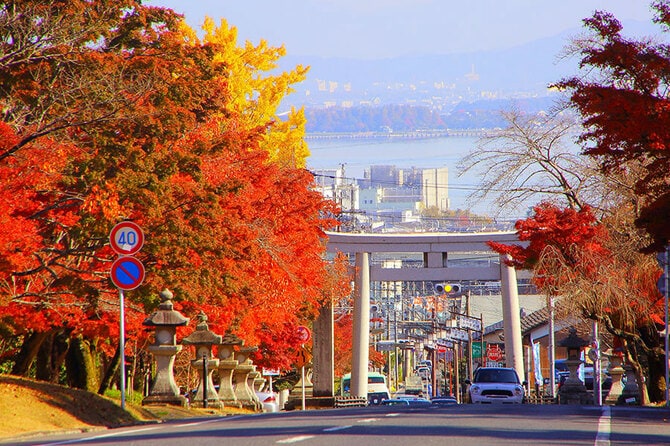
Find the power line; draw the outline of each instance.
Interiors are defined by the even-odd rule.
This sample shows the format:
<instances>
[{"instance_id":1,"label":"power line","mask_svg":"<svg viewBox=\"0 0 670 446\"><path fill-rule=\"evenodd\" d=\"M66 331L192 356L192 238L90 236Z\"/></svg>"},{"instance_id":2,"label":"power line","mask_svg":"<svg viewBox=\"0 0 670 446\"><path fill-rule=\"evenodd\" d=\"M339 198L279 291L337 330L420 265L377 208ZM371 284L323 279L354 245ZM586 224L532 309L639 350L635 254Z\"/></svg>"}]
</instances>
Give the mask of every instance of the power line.
<instances>
[{"instance_id":1,"label":"power line","mask_svg":"<svg viewBox=\"0 0 670 446\"><path fill-rule=\"evenodd\" d=\"M421 189L424 187L420 185L403 186L391 181L378 180L374 180L367 178L361 178L320 174L308 169L309 172L315 177L327 178L337 180L347 180L353 182L367 182L376 185L395 187L409 189ZM476 191L480 191L484 190L481 186L475 185L449 185L438 183L431 183L430 188L449 190ZM513 190L507 189L489 189L490 191L499 192L510 192ZM330 169L322 169L325 170L332 170Z\"/></svg>"}]
</instances>

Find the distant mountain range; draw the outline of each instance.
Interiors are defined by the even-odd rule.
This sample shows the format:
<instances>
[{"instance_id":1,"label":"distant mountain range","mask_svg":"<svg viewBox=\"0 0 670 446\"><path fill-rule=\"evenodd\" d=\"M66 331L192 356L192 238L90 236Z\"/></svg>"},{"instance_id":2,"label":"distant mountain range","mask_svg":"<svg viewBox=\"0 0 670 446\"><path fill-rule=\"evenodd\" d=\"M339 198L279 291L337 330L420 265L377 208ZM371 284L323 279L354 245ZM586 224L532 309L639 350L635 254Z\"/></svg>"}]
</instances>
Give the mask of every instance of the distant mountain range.
<instances>
[{"instance_id":1,"label":"distant mountain range","mask_svg":"<svg viewBox=\"0 0 670 446\"><path fill-rule=\"evenodd\" d=\"M552 37L537 40L527 44L501 51L484 51L456 54L410 56L375 60L286 56L280 61L282 70L290 69L299 64L311 66L308 79L296 87L296 92L288 97L284 105L304 105L308 107L320 107L337 105L355 106L365 102L374 105L412 103L432 106L445 107L451 104L488 99L498 100L511 98L548 96L548 85L565 77L577 74L578 59L574 57L569 59L560 57L571 38L585 31L577 28ZM658 34L661 28L646 22L624 22L624 35L639 36Z\"/></svg>"}]
</instances>

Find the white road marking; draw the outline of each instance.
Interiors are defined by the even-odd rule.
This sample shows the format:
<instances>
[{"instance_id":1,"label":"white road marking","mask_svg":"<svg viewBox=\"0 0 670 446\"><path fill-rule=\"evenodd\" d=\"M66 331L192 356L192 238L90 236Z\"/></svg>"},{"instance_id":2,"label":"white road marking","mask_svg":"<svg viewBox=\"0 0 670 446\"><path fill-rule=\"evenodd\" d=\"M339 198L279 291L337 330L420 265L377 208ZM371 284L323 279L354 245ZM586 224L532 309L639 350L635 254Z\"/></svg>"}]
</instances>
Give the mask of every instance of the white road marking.
<instances>
[{"instance_id":1,"label":"white road marking","mask_svg":"<svg viewBox=\"0 0 670 446\"><path fill-rule=\"evenodd\" d=\"M401 415L398 413L390 413L385 415L387 417L395 417Z\"/></svg>"},{"instance_id":2,"label":"white road marking","mask_svg":"<svg viewBox=\"0 0 670 446\"><path fill-rule=\"evenodd\" d=\"M354 426L351 425L346 425L342 426L337 426L329 428L323 429L323 432L332 432L347 429L348 429Z\"/></svg>"},{"instance_id":3,"label":"white road marking","mask_svg":"<svg viewBox=\"0 0 670 446\"><path fill-rule=\"evenodd\" d=\"M316 437L312 435L303 435L301 436L291 437L289 438L277 441L278 444L288 444L295 443L306 440L311 439Z\"/></svg>"},{"instance_id":4,"label":"white road marking","mask_svg":"<svg viewBox=\"0 0 670 446\"><path fill-rule=\"evenodd\" d=\"M154 426L152 427L148 427L136 429L129 430L121 432L114 432L78 439L67 440L58 442L46 443L42 444L42 446L53 446L69 444L73 444L87 442L112 437L119 436L141 432L159 429L160 426Z\"/></svg>"},{"instance_id":5,"label":"white road marking","mask_svg":"<svg viewBox=\"0 0 670 446\"><path fill-rule=\"evenodd\" d=\"M359 423L370 423L380 420L377 418L370 418L368 419L363 419L356 421Z\"/></svg>"},{"instance_id":6,"label":"white road marking","mask_svg":"<svg viewBox=\"0 0 670 446\"><path fill-rule=\"evenodd\" d=\"M602 414L599 420L598 424L598 428L597 435L595 441L594 446L610 446L611 420L611 410L610 406L603 406L602 410Z\"/></svg>"},{"instance_id":7,"label":"white road marking","mask_svg":"<svg viewBox=\"0 0 670 446\"><path fill-rule=\"evenodd\" d=\"M226 418L217 418L211 419L195 422L190 423L186 423L175 425L175 427L190 427L205 424L213 423L215 422L219 422L225 419L226 420L231 420L237 418L241 418L239 417L228 417Z\"/></svg>"}]
</instances>

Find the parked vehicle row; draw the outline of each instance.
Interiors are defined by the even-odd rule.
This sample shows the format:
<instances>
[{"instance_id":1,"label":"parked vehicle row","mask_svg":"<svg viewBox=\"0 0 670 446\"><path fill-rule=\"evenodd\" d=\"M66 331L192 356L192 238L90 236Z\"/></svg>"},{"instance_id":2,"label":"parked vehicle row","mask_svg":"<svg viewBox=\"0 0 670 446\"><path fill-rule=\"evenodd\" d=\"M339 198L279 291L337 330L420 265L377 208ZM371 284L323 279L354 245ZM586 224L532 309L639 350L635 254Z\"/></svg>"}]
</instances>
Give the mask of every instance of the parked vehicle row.
<instances>
[{"instance_id":1,"label":"parked vehicle row","mask_svg":"<svg viewBox=\"0 0 670 446\"><path fill-rule=\"evenodd\" d=\"M390 392L386 380L386 376L377 372L368 372L368 405L378 405L382 403L382 401L390 399ZM351 374L347 373L341 378L340 395L343 396L350 396Z\"/></svg>"}]
</instances>

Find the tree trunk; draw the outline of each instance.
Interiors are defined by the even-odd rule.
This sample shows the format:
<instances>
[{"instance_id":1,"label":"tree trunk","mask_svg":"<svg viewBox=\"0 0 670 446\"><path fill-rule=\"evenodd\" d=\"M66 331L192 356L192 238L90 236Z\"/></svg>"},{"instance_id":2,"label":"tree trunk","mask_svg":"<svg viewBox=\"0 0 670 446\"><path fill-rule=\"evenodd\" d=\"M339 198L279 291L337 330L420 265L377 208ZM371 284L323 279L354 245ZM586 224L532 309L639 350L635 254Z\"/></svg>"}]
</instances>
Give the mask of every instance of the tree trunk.
<instances>
[{"instance_id":1,"label":"tree trunk","mask_svg":"<svg viewBox=\"0 0 670 446\"><path fill-rule=\"evenodd\" d=\"M649 398L651 403L658 403L665 400L665 367L663 362L665 355L652 354L654 355L648 355L648 369L649 373L648 386Z\"/></svg>"},{"instance_id":2,"label":"tree trunk","mask_svg":"<svg viewBox=\"0 0 670 446\"><path fill-rule=\"evenodd\" d=\"M119 371L120 365L120 350L118 345L115 351L115 353L107 367L98 389L98 394L102 395L111 387L112 383L117 376Z\"/></svg>"},{"instance_id":3,"label":"tree trunk","mask_svg":"<svg viewBox=\"0 0 670 446\"><path fill-rule=\"evenodd\" d=\"M21 376L27 376L42 344L49 334L49 332L33 332L28 336L24 337L24 341L18 354L14 365L10 374Z\"/></svg>"},{"instance_id":4,"label":"tree trunk","mask_svg":"<svg viewBox=\"0 0 670 446\"><path fill-rule=\"evenodd\" d=\"M640 392L640 405L645 406L649 404L649 394L647 386L648 384L644 376L642 365L640 363L637 348L635 348L634 342L627 342L627 358L629 363L632 367Z\"/></svg>"},{"instance_id":5,"label":"tree trunk","mask_svg":"<svg viewBox=\"0 0 670 446\"><path fill-rule=\"evenodd\" d=\"M64 362L69 346L69 332L61 331L51 333L42 344L36 358L36 379L56 383L60 383L60 376L61 368Z\"/></svg>"},{"instance_id":6,"label":"tree trunk","mask_svg":"<svg viewBox=\"0 0 670 446\"><path fill-rule=\"evenodd\" d=\"M98 375L94 358L91 351L90 342L86 340L85 341L81 335L71 339L71 344L66 359L67 378L69 386L86 390L95 393L98 389Z\"/></svg>"}]
</instances>

